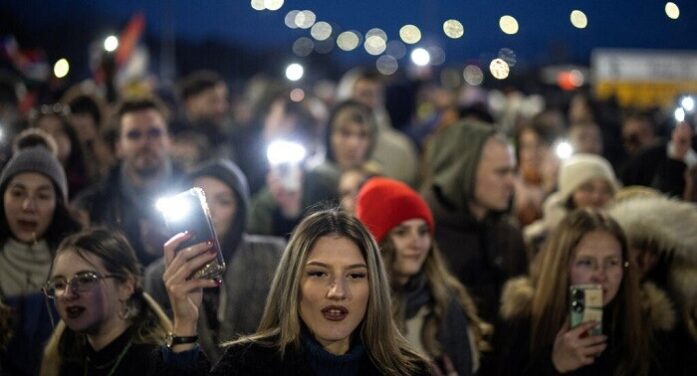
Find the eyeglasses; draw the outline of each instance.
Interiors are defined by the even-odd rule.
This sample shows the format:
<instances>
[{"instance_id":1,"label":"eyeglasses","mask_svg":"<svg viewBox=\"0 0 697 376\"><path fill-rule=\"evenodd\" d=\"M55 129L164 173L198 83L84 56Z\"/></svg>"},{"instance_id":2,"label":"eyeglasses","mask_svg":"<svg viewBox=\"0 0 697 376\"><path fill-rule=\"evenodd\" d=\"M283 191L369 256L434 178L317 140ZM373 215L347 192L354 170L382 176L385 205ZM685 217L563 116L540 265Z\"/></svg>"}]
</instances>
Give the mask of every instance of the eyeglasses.
<instances>
[{"instance_id":1,"label":"eyeglasses","mask_svg":"<svg viewBox=\"0 0 697 376\"><path fill-rule=\"evenodd\" d=\"M115 278L119 278L122 276L116 275L107 275L101 276L95 272L89 271L84 271L76 274L68 280L61 278L47 281L43 288L43 292L48 298L53 299L64 296L67 292L69 288L78 293L82 293L90 291L96 287L100 279Z\"/></svg>"}]
</instances>

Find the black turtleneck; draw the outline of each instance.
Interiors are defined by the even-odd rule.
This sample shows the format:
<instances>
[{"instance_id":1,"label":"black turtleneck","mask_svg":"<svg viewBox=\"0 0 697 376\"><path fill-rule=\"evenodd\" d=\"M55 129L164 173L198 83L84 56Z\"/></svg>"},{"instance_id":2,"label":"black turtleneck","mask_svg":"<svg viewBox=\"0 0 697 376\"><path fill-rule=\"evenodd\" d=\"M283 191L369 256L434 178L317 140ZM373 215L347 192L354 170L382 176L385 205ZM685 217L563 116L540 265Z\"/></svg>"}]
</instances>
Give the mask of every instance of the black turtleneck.
<instances>
[{"instance_id":1,"label":"black turtleneck","mask_svg":"<svg viewBox=\"0 0 697 376\"><path fill-rule=\"evenodd\" d=\"M64 364L61 368L61 375L68 375L113 376L126 375L131 376L135 375L146 374L149 370L149 365L154 364L159 346L133 343L133 338L135 329L130 327L105 347L99 351L95 351L87 342L86 347L86 355L83 362Z\"/></svg>"}]
</instances>

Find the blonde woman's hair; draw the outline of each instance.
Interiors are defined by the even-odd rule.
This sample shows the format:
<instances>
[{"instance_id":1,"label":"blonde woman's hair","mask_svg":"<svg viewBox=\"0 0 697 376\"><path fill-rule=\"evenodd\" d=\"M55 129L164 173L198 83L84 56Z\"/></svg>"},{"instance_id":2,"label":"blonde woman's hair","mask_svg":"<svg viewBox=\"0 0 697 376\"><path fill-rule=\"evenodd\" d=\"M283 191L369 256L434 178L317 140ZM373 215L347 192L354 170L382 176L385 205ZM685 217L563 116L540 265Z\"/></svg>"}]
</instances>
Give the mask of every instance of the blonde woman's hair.
<instances>
[{"instance_id":1,"label":"blonde woman's hair","mask_svg":"<svg viewBox=\"0 0 697 376\"><path fill-rule=\"evenodd\" d=\"M134 284L134 292L124 304L124 314L134 329L133 344L150 344L158 346L164 345L168 332L172 332L172 323L155 300L142 289L140 268L132 248L124 236L114 231L100 228L92 228L68 237L63 241L56 252L56 256L68 250L76 251L79 256L88 261L86 255L94 255L101 260L109 274L117 276L117 283L124 283L128 280L132 280ZM83 362L87 349L87 339L85 334L73 332L61 320L56 327L44 351L40 374L44 376L58 375L62 364L66 362Z\"/></svg>"},{"instance_id":2,"label":"blonde woman's hair","mask_svg":"<svg viewBox=\"0 0 697 376\"><path fill-rule=\"evenodd\" d=\"M421 340L424 348L430 357L437 358L443 355L443 350L437 338L438 332L447 313L448 308L452 301L456 302L464 312L469 323L469 327L472 332L477 356L481 356L482 351L491 350L486 338L492 333L492 326L484 321L478 316L476 306L466 289L448 269L436 243L432 240L432 245L422 267L425 275L428 287L433 297L434 302L432 308L434 313L425 321L421 335ZM393 279L391 284L394 292L392 296L393 310L393 316L397 325L402 332L406 332L406 305L404 301L404 296L401 292L401 286L397 286ZM381 254L390 276L392 271L391 266L395 261L396 247L388 233L380 244Z\"/></svg>"},{"instance_id":3,"label":"blonde woman's hair","mask_svg":"<svg viewBox=\"0 0 697 376\"><path fill-rule=\"evenodd\" d=\"M541 256L541 262L538 274L533 276L533 282L536 287L532 302L531 313L531 335L530 350L532 355L544 353L552 347L557 333L564 324L569 312L568 308L570 276L569 270L574 257L576 248L584 236L595 231L601 231L611 234L620 244L624 268L622 281L612 304L606 307L610 312L611 321L607 323L609 341L615 341L615 345L619 352L619 362L613 374L618 375L647 375L649 355L648 346L650 334L643 329L640 304L639 280L637 266L630 256L625 235L617 223L606 214L590 209L579 209L570 213L553 232Z\"/></svg>"},{"instance_id":4,"label":"blonde woman's hair","mask_svg":"<svg viewBox=\"0 0 697 376\"><path fill-rule=\"evenodd\" d=\"M368 268L369 298L365 316L353 335L359 335L373 364L384 374L391 375L411 374L425 366L426 360L413 349L399 332L392 319L389 285L382 261L378 253L378 247L371 235L356 218L338 209L327 209L309 215L295 229L279 263L268 295L264 312L257 333L230 342L225 345L249 342L255 342L278 348L282 358L288 346L300 347L300 333L303 324L299 314L300 283L306 260L318 240L324 237L342 237L350 240L357 245L366 261Z\"/></svg>"}]
</instances>

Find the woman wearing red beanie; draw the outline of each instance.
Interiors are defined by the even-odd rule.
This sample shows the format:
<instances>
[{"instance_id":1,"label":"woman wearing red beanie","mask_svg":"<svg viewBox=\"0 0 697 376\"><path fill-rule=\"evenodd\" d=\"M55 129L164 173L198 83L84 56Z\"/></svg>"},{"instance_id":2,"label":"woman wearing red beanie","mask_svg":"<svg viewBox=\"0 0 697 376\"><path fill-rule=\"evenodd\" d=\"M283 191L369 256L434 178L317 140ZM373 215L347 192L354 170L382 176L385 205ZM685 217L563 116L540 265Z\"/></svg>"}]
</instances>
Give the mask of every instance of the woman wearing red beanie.
<instances>
[{"instance_id":1,"label":"woman wearing red beanie","mask_svg":"<svg viewBox=\"0 0 697 376\"><path fill-rule=\"evenodd\" d=\"M449 374L473 375L479 367L480 352L488 347L484 338L491 328L478 317L474 303L462 284L449 272L433 239L434 223L432 213L423 199L413 190L405 184L388 178L375 177L367 181L358 193L356 215L372 233L379 245L390 279L393 295L393 308L395 321L404 335L416 347L434 360L435 365Z\"/></svg>"}]
</instances>

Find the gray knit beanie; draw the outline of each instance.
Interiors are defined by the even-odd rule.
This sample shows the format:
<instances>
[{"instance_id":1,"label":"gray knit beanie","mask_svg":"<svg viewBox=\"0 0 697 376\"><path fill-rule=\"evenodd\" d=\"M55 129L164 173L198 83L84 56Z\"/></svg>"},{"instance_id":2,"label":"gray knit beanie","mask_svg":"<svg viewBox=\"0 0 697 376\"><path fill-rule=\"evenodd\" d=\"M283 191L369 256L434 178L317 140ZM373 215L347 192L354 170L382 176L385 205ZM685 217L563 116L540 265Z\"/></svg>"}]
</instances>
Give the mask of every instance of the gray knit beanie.
<instances>
[{"instance_id":1,"label":"gray knit beanie","mask_svg":"<svg viewBox=\"0 0 697 376\"><path fill-rule=\"evenodd\" d=\"M20 173L29 172L36 172L44 175L52 180L62 197L64 202L67 202L68 196L68 187L67 180L64 169L55 156L43 146L36 146L20 150L8 161L0 175L0 192L4 192L8 183L12 177Z\"/></svg>"}]
</instances>

